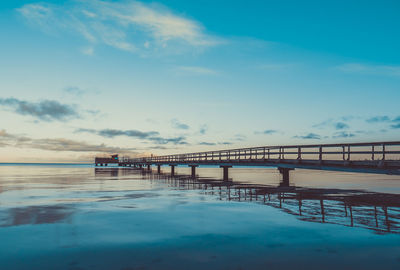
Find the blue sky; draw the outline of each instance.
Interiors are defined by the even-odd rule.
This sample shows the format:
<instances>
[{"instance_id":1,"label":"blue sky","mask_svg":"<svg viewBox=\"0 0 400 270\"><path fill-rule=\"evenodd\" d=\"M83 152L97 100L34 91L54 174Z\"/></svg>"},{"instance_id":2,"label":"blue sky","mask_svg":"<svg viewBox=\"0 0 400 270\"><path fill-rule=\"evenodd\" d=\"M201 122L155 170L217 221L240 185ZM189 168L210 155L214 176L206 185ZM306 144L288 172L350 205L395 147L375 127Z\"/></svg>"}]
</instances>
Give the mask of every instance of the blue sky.
<instances>
[{"instance_id":1,"label":"blue sky","mask_svg":"<svg viewBox=\"0 0 400 270\"><path fill-rule=\"evenodd\" d=\"M0 161L89 161L94 155L117 152L128 155L176 153L263 145L398 140L400 133L400 111L397 106L400 95L400 17L400 2L394 1L232 1L227 6L226 1L91 1L2 1L0 5Z\"/></svg>"}]
</instances>

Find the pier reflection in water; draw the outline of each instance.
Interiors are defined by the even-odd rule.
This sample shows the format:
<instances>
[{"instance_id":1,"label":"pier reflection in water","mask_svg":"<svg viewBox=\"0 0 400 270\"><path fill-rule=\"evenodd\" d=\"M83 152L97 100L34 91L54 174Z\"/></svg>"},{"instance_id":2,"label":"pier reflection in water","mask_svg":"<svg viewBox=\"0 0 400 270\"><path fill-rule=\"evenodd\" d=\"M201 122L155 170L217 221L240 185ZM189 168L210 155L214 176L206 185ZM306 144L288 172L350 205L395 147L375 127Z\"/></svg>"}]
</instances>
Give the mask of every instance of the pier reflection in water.
<instances>
[{"instance_id":1,"label":"pier reflection in water","mask_svg":"<svg viewBox=\"0 0 400 270\"><path fill-rule=\"evenodd\" d=\"M96 175L107 175L115 177L119 175L141 174L144 179L165 183L174 188L182 190L198 190L208 195L216 196L221 200L244 202L251 202L282 209L286 213L297 215L300 220L314 222L337 224L354 227L360 227L373 230L379 233L400 233L400 195L354 190L323 188L314 188L290 186L290 184L283 182L276 186L268 185L257 185L236 181L224 181L219 179L203 177L194 178L190 175L172 175L165 173L156 173L145 170L121 170L115 169L95 169Z\"/></svg>"}]
</instances>

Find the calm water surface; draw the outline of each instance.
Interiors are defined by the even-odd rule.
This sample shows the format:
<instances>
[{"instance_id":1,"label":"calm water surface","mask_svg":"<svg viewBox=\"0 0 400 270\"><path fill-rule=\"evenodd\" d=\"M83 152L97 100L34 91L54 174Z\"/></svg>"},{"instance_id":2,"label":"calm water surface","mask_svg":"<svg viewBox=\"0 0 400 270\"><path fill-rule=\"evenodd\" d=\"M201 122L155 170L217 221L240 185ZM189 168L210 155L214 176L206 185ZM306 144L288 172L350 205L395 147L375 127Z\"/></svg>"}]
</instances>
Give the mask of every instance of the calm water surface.
<instances>
[{"instance_id":1,"label":"calm water surface","mask_svg":"<svg viewBox=\"0 0 400 270\"><path fill-rule=\"evenodd\" d=\"M194 180L186 176L190 173L189 168L177 167L177 177L171 178L166 166L162 175L130 169L96 169L86 165L49 165L45 166L2 164L0 168L0 269L340 269L400 269L400 176L394 176L297 170L292 172L290 186L280 183L280 175L274 168L235 168L230 170L232 182L220 182L222 170L215 168L201 168L197 170L201 177Z\"/></svg>"}]
</instances>

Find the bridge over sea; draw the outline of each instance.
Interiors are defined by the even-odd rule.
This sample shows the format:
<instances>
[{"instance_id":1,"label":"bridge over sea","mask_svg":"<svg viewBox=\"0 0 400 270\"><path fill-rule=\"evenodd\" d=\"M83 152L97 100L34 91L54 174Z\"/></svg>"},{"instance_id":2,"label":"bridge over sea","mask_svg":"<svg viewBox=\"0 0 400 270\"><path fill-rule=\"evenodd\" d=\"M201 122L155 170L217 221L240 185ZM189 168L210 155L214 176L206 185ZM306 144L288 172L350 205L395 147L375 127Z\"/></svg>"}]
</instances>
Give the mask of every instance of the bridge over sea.
<instances>
[{"instance_id":1,"label":"bridge over sea","mask_svg":"<svg viewBox=\"0 0 400 270\"><path fill-rule=\"evenodd\" d=\"M192 178L196 176L196 168L200 166L209 165L218 166L223 169L223 180L229 180L228 169L237 166L249 166L276 167L282 175L283 182L289 182L289 172L297 168L306 169L339 171L358 172L400 175L400 141L390 141L386 142L351 143L333 144L319 144L297 145L269 146L254 147L190 153L156 156L132 158L98 158L95 159L96 166L106 166L112 163L118 166L143 168L146 167L149 171L152 165L157 166L157 172L160 173L160 167L167 165L171 167L171 175L175 175L175 167L183 165L191 167Z\"/></svg>"}]
</instances>

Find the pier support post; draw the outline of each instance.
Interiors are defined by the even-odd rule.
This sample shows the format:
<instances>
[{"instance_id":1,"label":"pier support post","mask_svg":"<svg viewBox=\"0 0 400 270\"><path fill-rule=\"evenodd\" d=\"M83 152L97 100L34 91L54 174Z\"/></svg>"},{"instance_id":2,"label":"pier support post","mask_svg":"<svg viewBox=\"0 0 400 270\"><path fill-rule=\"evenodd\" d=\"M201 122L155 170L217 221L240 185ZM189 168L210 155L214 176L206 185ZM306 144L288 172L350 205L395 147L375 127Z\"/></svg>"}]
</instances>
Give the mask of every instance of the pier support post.
<instances>
[{"instance_id":1,"label":"pier support post","mask_svg":"<svg viewBox=\"0 0 400 270\"><path fill-rule=\"evenodd\" d=\"M223 179L224 181L228 181L229 180L228 169L232 167L233 166L227 165L221 165L220 168L223 168Z\"/></svg>"},{"instance_id":2,"label":"pier support post","mask_svg":"<svg viewBox=\"0 0 400 270\"><path fill-rule=\"evenodd\" d=\"M171 176L174 176L175 174L175 166L177 165L169 165L171 168Z\"/></svg>"},{"instance_id":3,"label":"pier support post","mask_svg":"<svg viewBox=\"0 0 400 270\"><path fill-rule=\"evenodd\" d=\"M147 170L150 171L151 171L151 164L148 164L147 166Z\"/></svg>"},{"instance_id":4,"label":"pier support post","mask_svg":"<svg viewBox=\"0 0 400 270\"><path fill-rule=\"evenodd\" d=\"M288 168L278 167L278 169L281 175L282 175L282 179L281 186L289 186L290 182L289 184L289 173L291 170L295 170L292 168Z\"/></svg>"},{"instance_id":5,"label":"pier support post","mask_svg":"<svg viewBox=\"0 0 400 270\"><path fill-rule=\"evenodd\" d=\"M190 168L191 166L191 177L194 178L196 177L196 167L198 167L198 165L189 165Z\"/></svg>"},{"instance_id":6,"label":"pier support post","mask_svg":"<svg viewBox=\"0 0 400 270\"><path fill-rule=\"evenodd\" d=\"M160 174L161 172L161 165L157 165L157 173Z\"/></svg>"}]
</instances>

